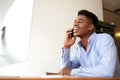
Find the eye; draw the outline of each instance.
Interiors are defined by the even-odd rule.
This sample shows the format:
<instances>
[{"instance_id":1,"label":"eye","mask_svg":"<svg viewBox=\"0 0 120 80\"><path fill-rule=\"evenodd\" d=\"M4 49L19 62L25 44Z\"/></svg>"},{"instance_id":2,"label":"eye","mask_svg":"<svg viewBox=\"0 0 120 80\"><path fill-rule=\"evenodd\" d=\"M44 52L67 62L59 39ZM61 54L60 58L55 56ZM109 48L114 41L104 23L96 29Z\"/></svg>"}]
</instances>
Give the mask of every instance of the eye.
<instances>
[{"instance_id":1,"label":"eye","mask_svg":"<svg viewBox=\"0 0 120 80\"><path fill-rule=\"evenodd\" d=\"M82 19L77 19L79 20L74 20L74 23L84 23L84 20Z\"/></svg>"},{"instance_id":2,"label":"eye","mask_svg":"<svg viewBox=\"0 0 120 80\"><path fill-rule=\"evenodd\" d=\"M78 22L79 23L83 23L85 21L83 19L79 19Z\"/></svg>"},{"instance_id":3,"label":"eye","mask_svg":"<svg viewBox=\"0 0 120 80\"><path fill-rule=\"evenodd\" d=\"M81 20L79 21L78 22L78 23L82 23L85 22Z\"/></svg>"}]
</instances>

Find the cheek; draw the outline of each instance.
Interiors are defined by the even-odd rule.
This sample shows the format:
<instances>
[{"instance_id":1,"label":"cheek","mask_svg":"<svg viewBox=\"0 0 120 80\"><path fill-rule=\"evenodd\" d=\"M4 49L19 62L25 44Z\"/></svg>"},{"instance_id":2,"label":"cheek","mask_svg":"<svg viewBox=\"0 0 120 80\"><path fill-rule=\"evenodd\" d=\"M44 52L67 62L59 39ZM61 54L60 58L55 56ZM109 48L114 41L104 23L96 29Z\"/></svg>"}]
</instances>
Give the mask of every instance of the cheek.
<instances>
[{"instance_id":1,"label":"cheek","mask_svg":"<svg viewBox=\"0 0 120 80\"><path fill-rule=\"evenodd\" d=\"M83 25L81 28L82 30L87 31L88 29L88 25Z\"/></svg>"},{"instance_id":2,"label":"cheek","mask_svg":"<svg viewBox=\"0 0 120 80\"><path fill-rule=\"evenodd\" d=\"M88 29L84 26L85 27L81 27L80 32L86 32L87 30Z\"/></svg>"},{"instance_id":3,"label":"cheek","mask_svg":"<svg viewBox=\"0 0 120 80\"><path fill-rule=\"evenodd\" d=\"M87 28L83 27L79 30L78 34L82 34L80 35L85 34L86 34L88 30Z\"/></svg>"},{"instance_id":4,"label":"cheek","mask_svg":"<svg viewBox=\"0 0 120 80\"><path fill-rule=\"evenodd\" d=\"M74 33L77 35L84 34L86 32L85 28L80 28L79 30Z\"/></svg>"}]
</instances>

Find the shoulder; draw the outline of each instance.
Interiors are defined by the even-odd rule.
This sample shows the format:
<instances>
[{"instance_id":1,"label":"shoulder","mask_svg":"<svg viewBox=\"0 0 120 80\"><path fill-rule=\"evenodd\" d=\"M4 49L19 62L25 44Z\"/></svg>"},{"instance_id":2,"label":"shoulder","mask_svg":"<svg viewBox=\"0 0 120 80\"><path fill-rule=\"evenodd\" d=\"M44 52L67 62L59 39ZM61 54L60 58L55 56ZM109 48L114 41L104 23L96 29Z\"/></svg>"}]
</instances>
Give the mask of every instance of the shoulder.
<instances>
[{"instance_id":1,"label":"shoulder","mask_svg":"<svg viewBox=\"0 0 120 80\"><path fill-rule=\"evenodd\" d=\"M110 34L106 33L99 33L101 34L97 34L97 44L102 47L103 46L111 46L115 45L115 43L114 39Z\"/></svg>"},{"instance_id":2,"label":"shoulder","mask_svg":"<svg viewBox=\"0 0 120 80\"><path fill-rule=\"evenodd\" d=\"M97 38L101 40L103 40L112 41L110 40L114 41L113 37L109 34L107 33L99 33L98 35L97 33Z\"/></svg>"}]
</instances>

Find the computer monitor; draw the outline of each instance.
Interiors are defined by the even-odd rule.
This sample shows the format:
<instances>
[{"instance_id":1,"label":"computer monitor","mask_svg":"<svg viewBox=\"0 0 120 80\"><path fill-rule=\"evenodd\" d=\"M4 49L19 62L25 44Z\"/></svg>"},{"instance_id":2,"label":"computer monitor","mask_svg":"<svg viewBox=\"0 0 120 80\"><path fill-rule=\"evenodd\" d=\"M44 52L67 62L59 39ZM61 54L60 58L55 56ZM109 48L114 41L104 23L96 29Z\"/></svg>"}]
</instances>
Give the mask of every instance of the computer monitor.
<instances>
[{"instance_id":1,"label":"computer monitor","mask_svg":"<svg viewBox=\"0 0 120 80\"><path fill-rule=\"evenodd\" d=\"M33 0L0 0L0 5L1 3L0 7L1 7L0 9L4 11L4 16L3 13L0 13L0 18L2 18L0 23L0 66L2 66L15 63L23 61L27 59L28 58L29 50L30 37L31 27L32 16L33 6Z\"/></svg>"}]
</instances>

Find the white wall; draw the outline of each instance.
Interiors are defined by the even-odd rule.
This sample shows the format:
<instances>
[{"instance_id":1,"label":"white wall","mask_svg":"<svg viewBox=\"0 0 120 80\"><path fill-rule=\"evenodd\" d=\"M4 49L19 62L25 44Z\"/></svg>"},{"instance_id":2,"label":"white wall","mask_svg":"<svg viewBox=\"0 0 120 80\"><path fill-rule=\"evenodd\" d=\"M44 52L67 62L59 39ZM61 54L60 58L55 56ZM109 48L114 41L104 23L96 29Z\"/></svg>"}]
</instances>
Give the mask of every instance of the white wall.
<instances>
[{"instance_id":1,"label":"white wall","mask_svg":"<svg viewBox=\"0 0 120 80\"><path fill-rule=\"evenodd\" d=\"M35 0L34 3L33 17L32 24L32 28L31 32L29 58L27 61L10 65L3 67L0 68L0 75L6 75L25 76L39 76L45 74L46 71L54 72L58 72L60 68L61 62L61 49L63 45L63 42L65 34L65 30L70 27L72 26L73 22L74 19L76 18L78 10L85 9L89 10L93 12L98 16L100 20L103 20L102 4L102 0Z\"/></svg>"}]
</instances>

